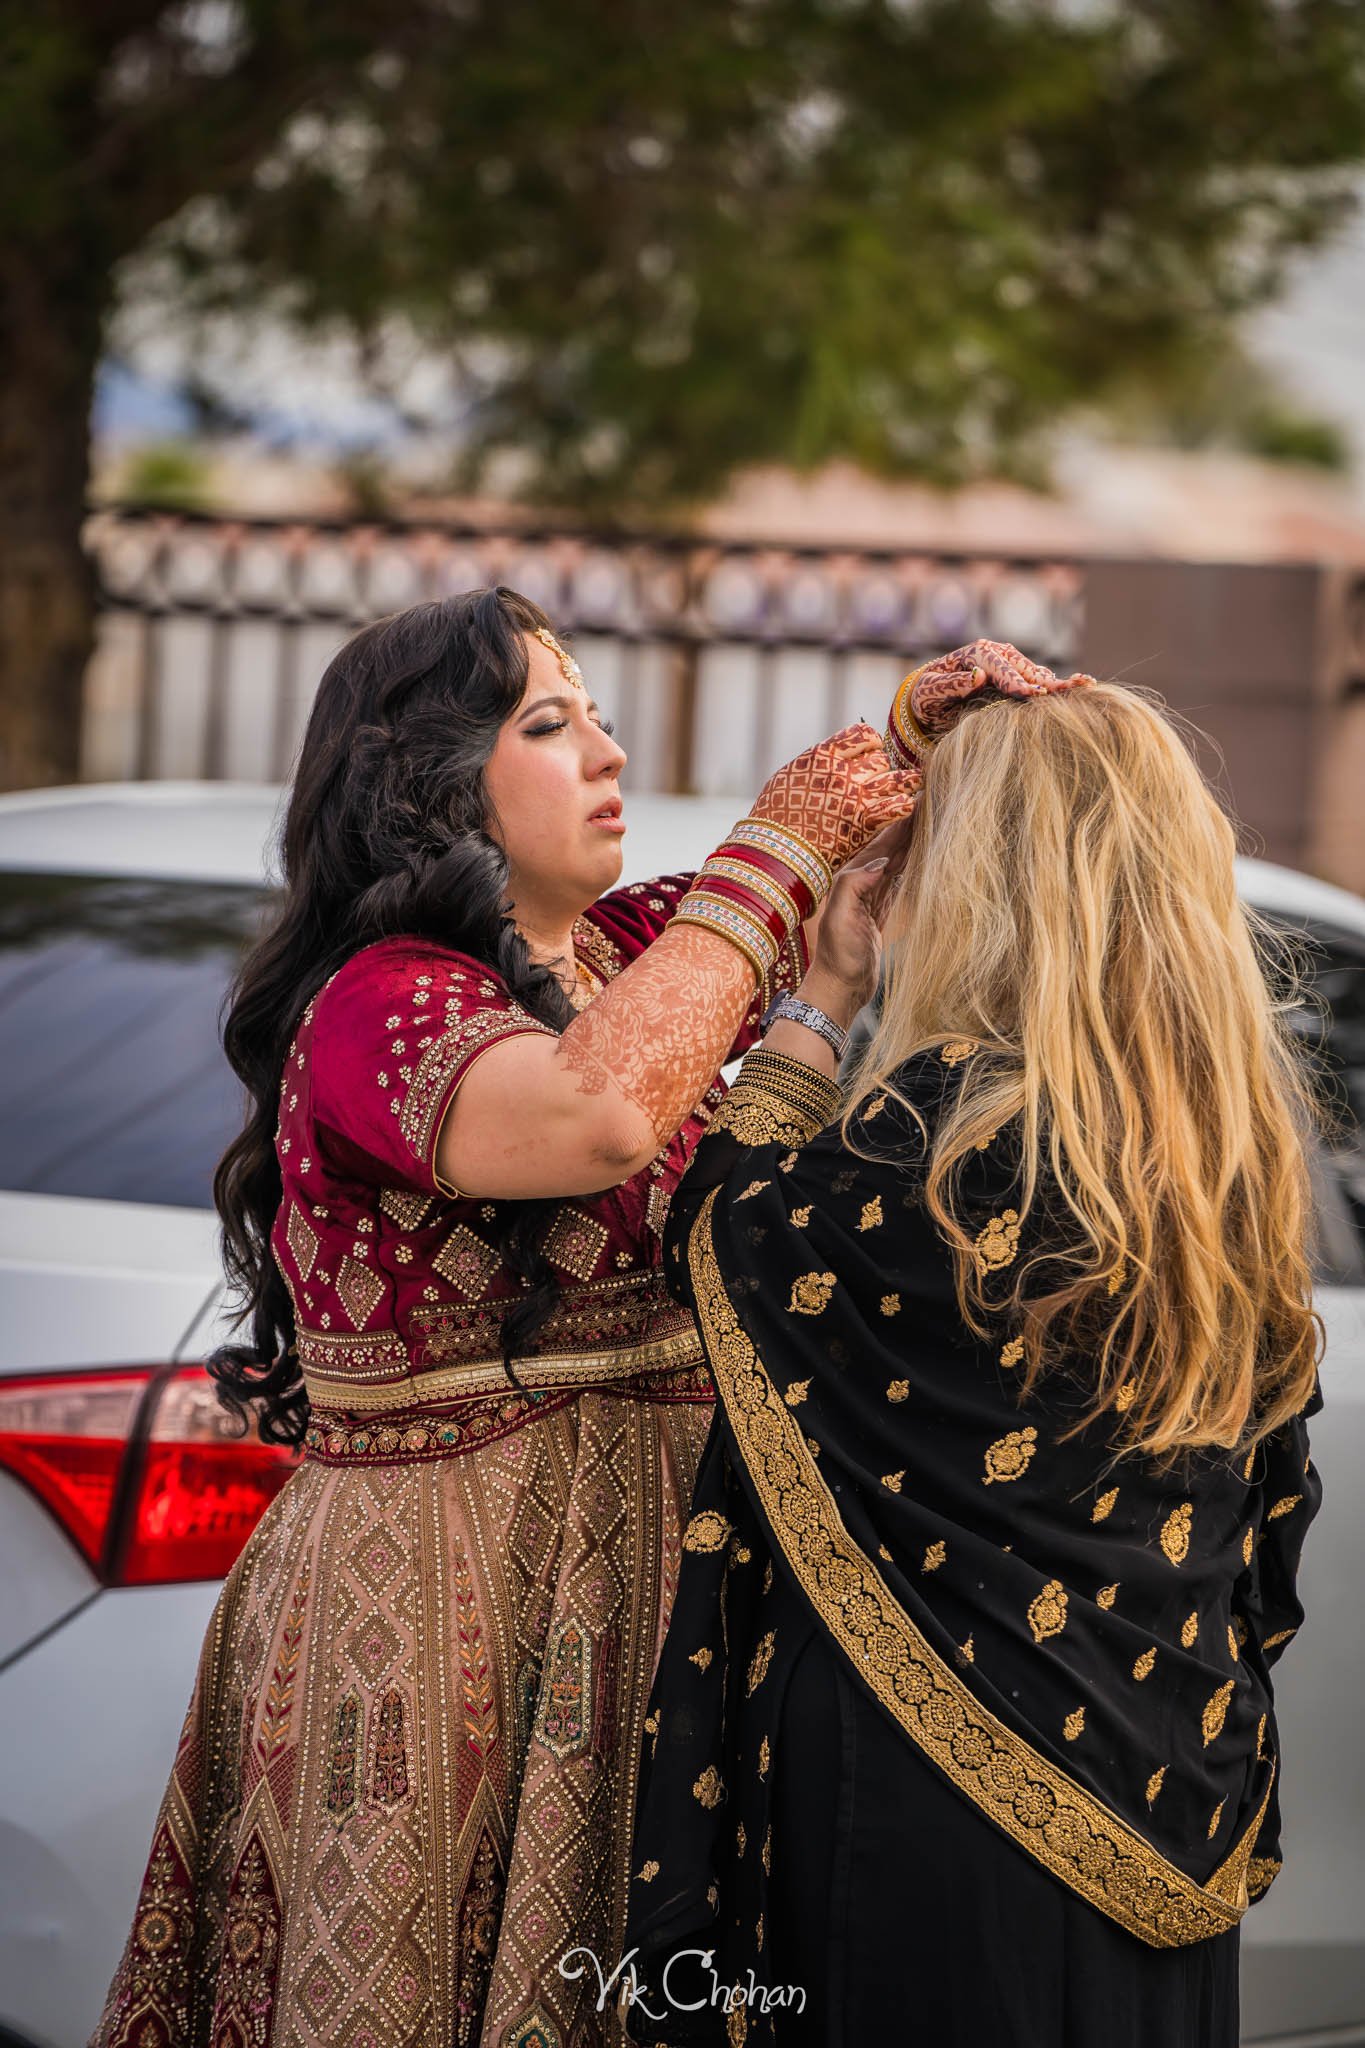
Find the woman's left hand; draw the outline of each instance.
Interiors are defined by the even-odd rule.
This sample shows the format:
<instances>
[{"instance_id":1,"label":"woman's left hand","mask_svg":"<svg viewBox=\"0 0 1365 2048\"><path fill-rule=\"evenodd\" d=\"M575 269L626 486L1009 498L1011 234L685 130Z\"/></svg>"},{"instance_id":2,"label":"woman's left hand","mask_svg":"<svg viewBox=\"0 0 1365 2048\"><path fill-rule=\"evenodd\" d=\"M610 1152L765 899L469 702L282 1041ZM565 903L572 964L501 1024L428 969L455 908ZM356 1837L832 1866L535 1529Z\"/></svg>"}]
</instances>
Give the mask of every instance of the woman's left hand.
<instances>
[{"instance_id":1,"label":"woman's left hand","mask_svg":"<svg viewBox=\"0 0 1365 2048\"><path fill-rule=\"evenodd\" d=\"M908 844L911 820L905 819L884 828L857 859L839 871L820 918L811 965L798 993L847 1027L876 990L882 947L881 924L893 881L900 871Z\"/></svg>"}]
</instances>

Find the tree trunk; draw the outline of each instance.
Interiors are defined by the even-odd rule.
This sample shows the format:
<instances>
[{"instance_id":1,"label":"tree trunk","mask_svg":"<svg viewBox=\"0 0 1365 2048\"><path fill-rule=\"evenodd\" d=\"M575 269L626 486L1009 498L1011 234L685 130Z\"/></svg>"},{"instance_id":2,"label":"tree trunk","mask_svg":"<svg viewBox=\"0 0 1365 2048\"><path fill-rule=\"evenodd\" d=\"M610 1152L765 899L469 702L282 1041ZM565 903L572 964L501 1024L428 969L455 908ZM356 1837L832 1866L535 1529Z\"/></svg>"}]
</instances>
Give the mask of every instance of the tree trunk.
<instances>
[{"instance_id":1,"label":"tree trunk","mask_svg":"<svg viewBox=\"0 0 1365 2048\"><path fill-rule=\"evenodd\" d=\"M97 273L59 275L26 250L6 257L0 272L0 787L13 789L71 781L78 775L82 682L93 639L96 584L81 541L89 470L89 416L99 348L105 279Z\"/></svg>"}]
</instances>

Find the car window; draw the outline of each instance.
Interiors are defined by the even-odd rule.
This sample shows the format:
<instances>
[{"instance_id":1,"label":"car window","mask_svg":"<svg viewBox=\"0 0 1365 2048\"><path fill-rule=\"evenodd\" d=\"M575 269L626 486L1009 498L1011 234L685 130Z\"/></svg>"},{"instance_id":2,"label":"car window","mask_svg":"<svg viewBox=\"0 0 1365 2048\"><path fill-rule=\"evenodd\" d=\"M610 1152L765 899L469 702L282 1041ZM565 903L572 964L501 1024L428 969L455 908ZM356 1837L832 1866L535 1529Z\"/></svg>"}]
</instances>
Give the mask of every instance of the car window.
<instances>
[{"instance_id":1,"label":"car window","mask_svg":"<svg viewBox=\"0 0 1365 2048\"><path fill-rule=\"evenodd\" d=\"M220 1015L228 984L269 900L263 888L216 883L0 872L0 1188L210 1208L212 1176L218 1159L243 1122L244 1092L220 1048Z\"/></svg>"}]
</instances>

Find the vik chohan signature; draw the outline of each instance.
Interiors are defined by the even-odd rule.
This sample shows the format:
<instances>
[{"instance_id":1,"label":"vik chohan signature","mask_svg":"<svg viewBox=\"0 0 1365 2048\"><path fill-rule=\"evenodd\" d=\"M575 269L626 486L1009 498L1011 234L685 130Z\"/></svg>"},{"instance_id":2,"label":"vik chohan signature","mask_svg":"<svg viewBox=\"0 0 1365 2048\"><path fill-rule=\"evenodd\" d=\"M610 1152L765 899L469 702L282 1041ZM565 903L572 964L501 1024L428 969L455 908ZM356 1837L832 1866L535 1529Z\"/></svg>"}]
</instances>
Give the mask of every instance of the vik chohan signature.
<instances>
[{"instance_id":1,"label":"vik chohan signature","mask_svg":"<svg viewBox=\"0 0 1365 2048\"><path fill-rule=\"evenodd\" d=\"M722 1983L713 1967L714 1949L683 1949L670 1954L663 1968L660 1994L666 2007L676 2011L697 2012L709 2005L728 2013L747 2006L763 2014L775 2009L806 2010L806 1989L799 1985L766 1985L758 1983L751 1968L746 1982ZM657 1996L648 1983L641 1983L633 1959L640 1952L633 1948L607 1976L594 1950L581 1945L565 1952L558 1961L559 1974L567 1980L579 1980L591 1965L599 1986L595 2009L604 2011L609 1993L615 1991L617 2009L623 2013L638 2005L644 2016L655 2021L666 2018L665 2008L654 2009L645 1999ZM690 1997L683 1994L702 1986L701 1996ZM682 1967L686 1964L694 1965L690 1973Z\"/></svg>"}]
</instances>

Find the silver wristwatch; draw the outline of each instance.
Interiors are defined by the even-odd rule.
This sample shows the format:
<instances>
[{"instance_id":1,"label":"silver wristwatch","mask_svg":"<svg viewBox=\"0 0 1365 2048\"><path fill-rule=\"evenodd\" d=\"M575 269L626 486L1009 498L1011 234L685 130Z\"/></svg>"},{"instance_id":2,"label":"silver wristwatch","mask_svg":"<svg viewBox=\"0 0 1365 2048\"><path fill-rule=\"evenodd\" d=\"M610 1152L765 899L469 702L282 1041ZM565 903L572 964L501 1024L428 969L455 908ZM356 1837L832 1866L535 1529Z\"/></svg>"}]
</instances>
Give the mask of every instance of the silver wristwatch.
<instances>
[{"instance_id":1,"label":"silver wristwatch","mask_svg":"<svg viewBox=\"0 0 1365 2048\"><path fill-rule=\"evenodd\" d=\"M813 1031L832 1047L837 1061L842 1059L849 1037L848 1030L840 1026L826 1012L790 993L782 992L770 1004L761 1021L761 1030L765 1035L774 1022L785 1019L798 1023Z\"/></svg>"}]
</instances>

